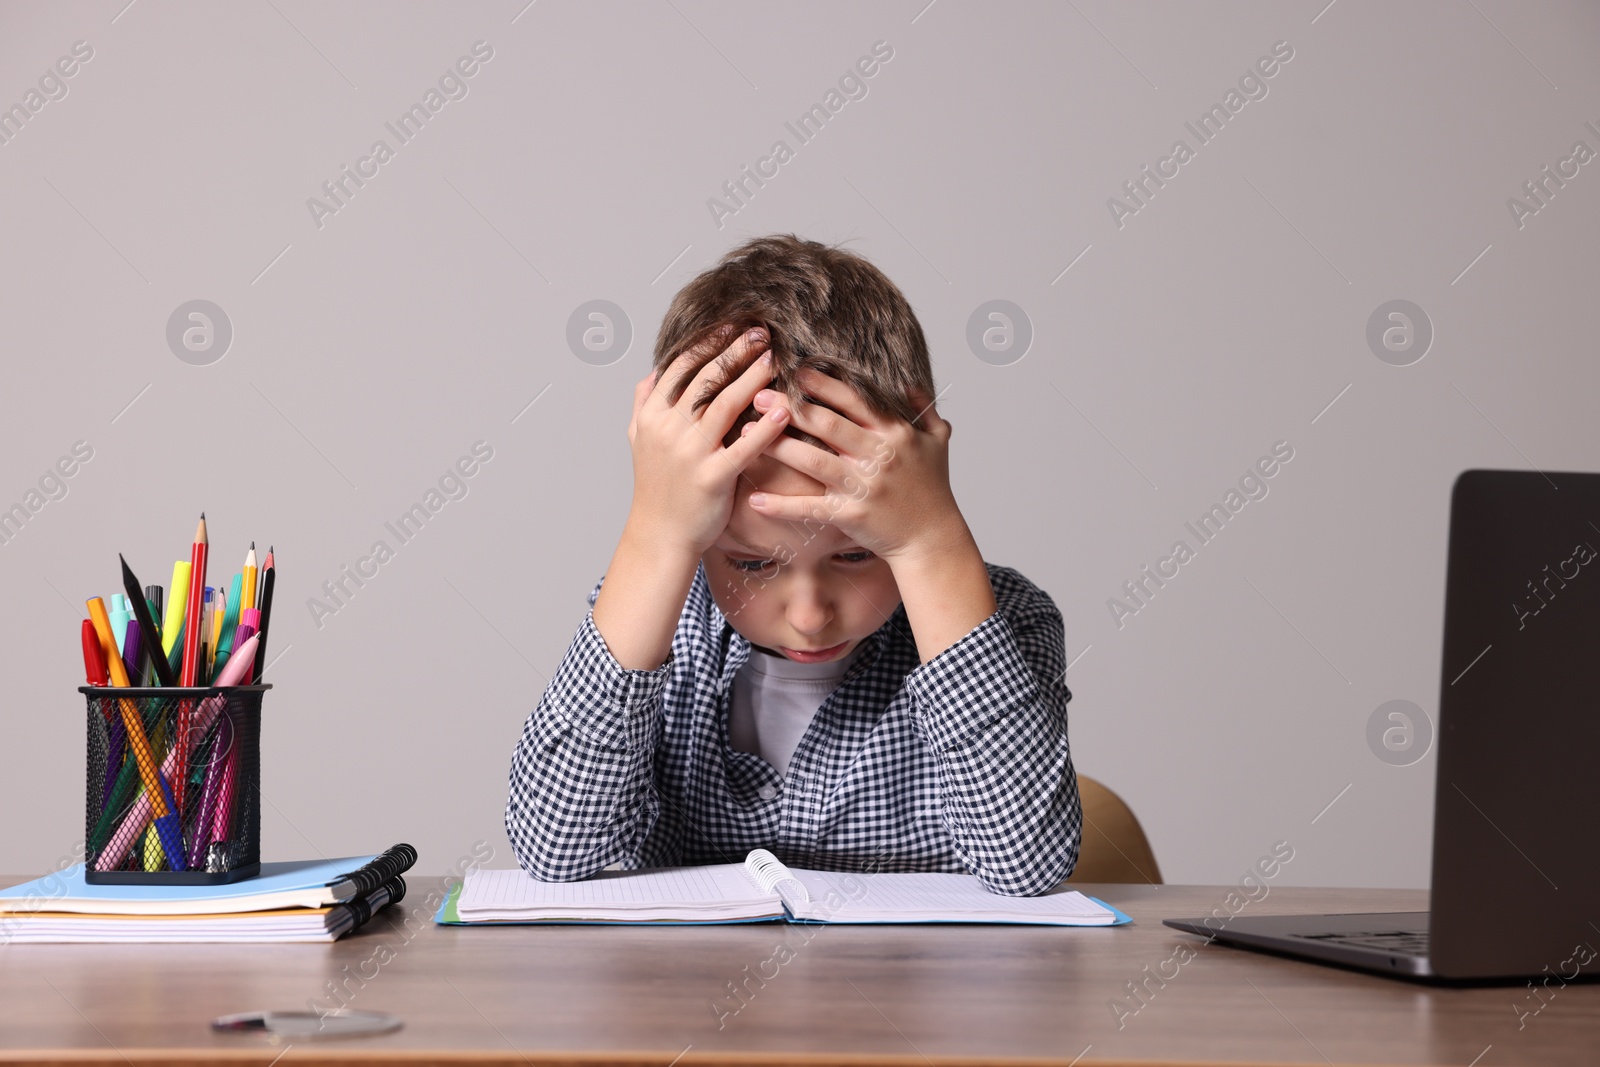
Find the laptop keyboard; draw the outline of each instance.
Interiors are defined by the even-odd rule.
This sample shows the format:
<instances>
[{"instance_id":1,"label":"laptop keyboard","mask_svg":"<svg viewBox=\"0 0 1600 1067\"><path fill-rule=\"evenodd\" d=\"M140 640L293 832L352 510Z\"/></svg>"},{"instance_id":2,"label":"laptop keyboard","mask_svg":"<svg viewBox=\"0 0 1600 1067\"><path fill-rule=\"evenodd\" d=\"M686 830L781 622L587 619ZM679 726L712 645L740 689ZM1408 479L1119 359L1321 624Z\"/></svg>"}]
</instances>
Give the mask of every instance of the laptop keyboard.
<instances>
[{"instance_id":1,"label":"laptop keyboard","mask_svg":"<svg viewBox=\"0 0 1600 1067\"><path fill-rule=\"evenodd\" d=\"M1298 938L1371 949L1395 955L1426 957L1429 951L1429 935L1427 931L1405 930L1354 932L1292 935Z\"/></svg>"}]
</instances>

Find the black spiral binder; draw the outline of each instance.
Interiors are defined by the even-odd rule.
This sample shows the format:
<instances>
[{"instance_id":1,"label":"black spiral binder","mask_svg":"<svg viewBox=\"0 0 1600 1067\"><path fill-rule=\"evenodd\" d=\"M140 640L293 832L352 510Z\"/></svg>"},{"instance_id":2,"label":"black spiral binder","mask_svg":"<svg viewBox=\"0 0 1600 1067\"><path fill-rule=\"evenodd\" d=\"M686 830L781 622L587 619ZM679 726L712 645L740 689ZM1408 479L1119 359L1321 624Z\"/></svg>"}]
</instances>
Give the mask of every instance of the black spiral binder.
<instances>
[{"instance_id":1,"label":"black spiral binder","mask_svg":"<svg viewBox=\"0 0 1600 1067\"><path fill-rule=\"evenodd\" d=\"M354 920L351 930L358 929L371 919L374 914L389 905L399 903L406 895L406 885L403 878L397 876L373 892L361 895L347 902L342 906L350 909Z\"/></svg>"},{"instance_id":2,"label":"black spiral binder","mask_svg":"<svg viewBox=\"0 0 1600 1067\"><path fill-rule=\"evenodd\" d=\"M401 842L389 849L361 868L344 876L334 887L336 896L342 898L361 897L396 879L416 863L418 857L414 846Z\"/></svg>"}]
</instances>

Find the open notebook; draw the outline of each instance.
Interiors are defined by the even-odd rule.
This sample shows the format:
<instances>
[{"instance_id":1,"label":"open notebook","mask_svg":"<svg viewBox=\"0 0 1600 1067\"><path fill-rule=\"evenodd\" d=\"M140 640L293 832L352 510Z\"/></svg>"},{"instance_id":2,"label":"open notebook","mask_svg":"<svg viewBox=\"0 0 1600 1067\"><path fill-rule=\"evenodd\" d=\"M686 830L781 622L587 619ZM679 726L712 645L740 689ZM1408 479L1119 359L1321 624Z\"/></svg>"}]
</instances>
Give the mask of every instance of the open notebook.
<instances>
[{"instance_id":1,"label":"open notebook","mask_svg":"<svg viewBox=\"0 0 1600 1067\"><path fill-rule=\"evenodd\" d=\"M967 922L1093 926L1118 925L1132 921L1126 915L1096 899L1061 886L1041 896L1017 897L992 894L972 875L945 873L872 873L816 871L787 867L766 849L751 851L744 863L607 872L576 882L540 882L521 870L469 869L462 884L447 897L435 918L440 924L547 923L714 923L772 921L851 923Z\"/></svg>"}]
</instances>

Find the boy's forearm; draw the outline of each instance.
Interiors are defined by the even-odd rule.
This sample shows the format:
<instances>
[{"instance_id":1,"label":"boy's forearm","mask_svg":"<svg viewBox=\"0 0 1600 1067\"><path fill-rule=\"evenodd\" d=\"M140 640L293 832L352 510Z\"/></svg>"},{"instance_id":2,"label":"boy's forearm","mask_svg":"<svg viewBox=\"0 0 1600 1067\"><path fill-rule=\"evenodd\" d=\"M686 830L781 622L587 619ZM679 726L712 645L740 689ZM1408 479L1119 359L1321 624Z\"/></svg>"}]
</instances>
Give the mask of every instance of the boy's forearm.
<instances>
[{"instance_id":1,"label":"boy's forearm","mask_svg":"<svg viewBox=\"0 0 1600 1067\"><path fill-rule=\"evenodd\" d=\"M540 880L563 881L587 877L609 863L635 854L655 821L649 813L655 750L661 733L665 671L633 672L618 666L592 618L586 617L524 726L513 754L505 827L520 865Z\"/></svg>"},{"instance_id":2,"label":"boy's forearm","mask_svg":"<svg viewBox=\"0 0 1600 1067\"><path fill-rule=\"evenodd\" d=\"M593 619L613 657L626 669L654 670L666 660L677 624L700 561L698 554L642 528L630 517L603 581L593 609Z\"/></svg>"},{"instance_id":3,"label":"boy's forearm","mask_svg":"<svg viewBox=\"0 0 1600 1067\"><path fill-rule=\"evenodd\" d=\"M996 603L986 565L964 519L950 533L932 542L927 548L890 561L922 664L926 663L959 640L996 611Z\"/></svg>"},{"instance_id":4,"label":"boy's forearm","mask_svg":"<svg viewBox=\"0 0 1600 1067\"><path fill-rule=\"evenodd\" d=\"M1049 889L1070 873L1077 855L1081 818L1067 730L1064 639L1061 617L1054 605L1033 601L986 619L944 656L916 668L907 679L918 717L941 766L941 793L950 834L967 867L994 892L1027 896Z\"/></svg>"}]
</instances>

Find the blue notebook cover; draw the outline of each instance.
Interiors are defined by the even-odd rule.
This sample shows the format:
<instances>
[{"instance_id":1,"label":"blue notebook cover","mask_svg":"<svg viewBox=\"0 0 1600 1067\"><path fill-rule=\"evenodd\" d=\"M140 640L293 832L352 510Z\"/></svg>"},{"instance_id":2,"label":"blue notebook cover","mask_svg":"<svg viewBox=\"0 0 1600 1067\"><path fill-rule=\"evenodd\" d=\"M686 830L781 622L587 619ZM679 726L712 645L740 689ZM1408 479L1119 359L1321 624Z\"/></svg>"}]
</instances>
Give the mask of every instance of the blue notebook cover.
<instances>
[{"instance_id":1,"label":"blue notebook cover","mask_svg":"<svg viewBox=\"0 0 1600 1067\"><path fill-rule=\"evenodd\" d=\"M1131 917L1114 906L1097 897L1085 894L1086 897L1091 900L1110 911L1115 915L1115 921L1109 925L1117 926L1131 924L1133 921Z\"/></svg>"},{"instance_id":2,"label":"blue notebook cover","mask_svg":"<svg viewBox=\"0 0 1600 1067\"><path fill-rule=\"evenodd\" d=\"M60 901L66 899L82 901L164 903L244 899L267 893L308 890L334 882L375 859L375 854L326 860L262 862L260 876L228 884L211 886L129 885L90 885L84 879L84 864L80 863L56 873L0 891L0 900L21 900Z\"/></svg>"}]
</instances>

